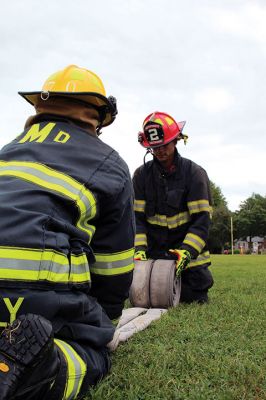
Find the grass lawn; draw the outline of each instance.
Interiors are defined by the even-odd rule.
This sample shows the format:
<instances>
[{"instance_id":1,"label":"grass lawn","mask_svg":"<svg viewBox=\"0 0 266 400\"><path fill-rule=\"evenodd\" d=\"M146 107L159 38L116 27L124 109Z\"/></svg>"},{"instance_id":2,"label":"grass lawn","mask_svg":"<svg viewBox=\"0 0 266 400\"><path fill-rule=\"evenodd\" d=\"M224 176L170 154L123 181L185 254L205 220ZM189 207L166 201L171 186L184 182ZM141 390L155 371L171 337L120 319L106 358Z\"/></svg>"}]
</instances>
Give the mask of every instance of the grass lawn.
<instances>
[{"instance_id":1,"label":"grass lawn","mask_svg":"<svg viewBox=\"0 0 266 400\"><path fill-rule=\"evenodd\" d=\"M113 363L111 373L97 386L91 391L87 399L104 400L160 400L242 400L247 399L266 400L266 255L213 255L211 269L216 283L210 291L210 302L206 305L181 305L164 315L145 330L137 334L126 343L120 345L112 357Z\"/></svg>"}]
</instances>

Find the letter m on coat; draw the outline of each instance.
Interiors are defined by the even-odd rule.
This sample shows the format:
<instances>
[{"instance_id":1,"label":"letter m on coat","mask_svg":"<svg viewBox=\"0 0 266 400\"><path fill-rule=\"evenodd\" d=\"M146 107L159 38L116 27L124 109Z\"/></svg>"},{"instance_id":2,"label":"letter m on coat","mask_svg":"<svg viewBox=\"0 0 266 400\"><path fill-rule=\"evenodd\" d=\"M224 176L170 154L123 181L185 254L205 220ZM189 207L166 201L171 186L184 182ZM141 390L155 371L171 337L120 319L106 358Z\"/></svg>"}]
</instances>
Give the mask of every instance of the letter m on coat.
<instances>
[{"instance_id":1,"label":"letter m on coat","mask_svg":"<svg viewBox=\"0 0 266 400\"><path fill-rule=\"evenodd\" d=\"M28 141L31 142L33 141L41 143L45 140L54 127L55 125L55 123L51 123L51 122L47 124L41 129L40 128L40 124L35 124L31 126L31 127L26 134L19 142L20 143L24 143Z\"/></svg>"}]
</instances>

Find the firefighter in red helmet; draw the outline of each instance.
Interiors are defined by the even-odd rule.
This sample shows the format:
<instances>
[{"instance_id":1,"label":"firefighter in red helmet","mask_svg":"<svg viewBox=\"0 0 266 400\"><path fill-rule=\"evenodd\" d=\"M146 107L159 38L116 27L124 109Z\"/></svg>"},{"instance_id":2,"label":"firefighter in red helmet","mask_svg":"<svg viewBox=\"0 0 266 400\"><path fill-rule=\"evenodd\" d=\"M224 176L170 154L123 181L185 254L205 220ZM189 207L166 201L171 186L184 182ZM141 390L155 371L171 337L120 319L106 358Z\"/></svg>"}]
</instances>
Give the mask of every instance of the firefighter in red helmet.
<instances>
[{"instance_id":1,"label":"firefighter in red helmet","mask_svg":"<svg viewBox=\"0 0 266 400\"><path fill-rule=\"evenodd\" d=\"M181 139L187 140L187 136L182 133L185 122L177 122L168 114L156 111L148 115L143 122L143 131L138 133L138 139L141 145L147 149L153 156L153 160L148 162L136 169L133 178L135 197L134 205L136 222L135 255L135 260L158 259L176 259L177 275L181 274L181 302L189 303L193 302L204 303L208 301L208 291L214 283L209 267L211 263L207 243L211 212L211 200L209 180L206 171L194 162L180 156L176 148L177 142Z\"/></svg>"}]
</instances>

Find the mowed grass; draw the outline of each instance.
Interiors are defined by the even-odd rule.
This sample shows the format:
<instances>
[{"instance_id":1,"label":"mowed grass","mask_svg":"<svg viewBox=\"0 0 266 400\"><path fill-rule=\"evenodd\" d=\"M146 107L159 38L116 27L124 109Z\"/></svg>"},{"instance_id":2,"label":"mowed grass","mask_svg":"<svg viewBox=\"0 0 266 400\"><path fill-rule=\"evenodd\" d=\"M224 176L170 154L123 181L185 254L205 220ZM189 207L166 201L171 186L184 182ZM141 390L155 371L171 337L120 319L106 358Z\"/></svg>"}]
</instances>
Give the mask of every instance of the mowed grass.
<instances>
[{"instance_id":1,"label":"mowed grass","mask_svg":"<svg viewBox=\"0 0 266 400\"><path fill-rule=\"evenodd\" d=\"M266 255L213 255L211 269L216 283L210 291L210 302L206 305L181 305L164 315L145 330L137 334L126 343L120 345L112 357L113 363L111 373L89 393L87 399L144 400L170 399L177 400L240 400L245 399L266 400Z\"/></svg>"}]
</instances>

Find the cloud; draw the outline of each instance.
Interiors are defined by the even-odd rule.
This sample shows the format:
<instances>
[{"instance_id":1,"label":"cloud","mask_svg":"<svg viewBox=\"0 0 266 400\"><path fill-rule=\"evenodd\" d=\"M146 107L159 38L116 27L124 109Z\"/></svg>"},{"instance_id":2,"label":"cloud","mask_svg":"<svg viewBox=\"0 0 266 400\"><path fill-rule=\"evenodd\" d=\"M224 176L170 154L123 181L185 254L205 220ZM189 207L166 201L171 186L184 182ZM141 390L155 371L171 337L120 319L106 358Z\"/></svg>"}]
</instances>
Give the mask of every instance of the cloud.
<instances>
[{"instance_id":1,"label":"cloud","mask_svg":"<svg viewBox=\"0 0 266 400\"><path fill-rule=\"evenodd\" d=\"M55 2L51 0L38 4L32 0L25 0L14 7L12 2L6 2L1 10L3 15L0 28L3 58L1 64L0 84L1 88L0 99L1 112L0 127L0 146L8 142L21 132L25 121L35 110L16 94L18 90L39 90L47 76L69 64L76 64L96 72L103 80L107 94L117 96L119 114L114 124L103 130L102 139L116 149L128 163L131 172L142 163L145 150L137 143L137 134L141 127L143 119L151 112L156 110L165 111L178 120L187 120L185 131L189 136L188 146L177 145L181 154L203 166L211 178L222 190L229 203L234 204L256 191L262 194L266 185L264 153L266 117L265 111L266 95L265 53L266 45L266 11L265 0L219 0L215 1L148 0L99 0L95 3L91 0L59 0Z\"/></svg>"},{"instance_id":2,"label":"cloud","mask_svg":"<svg viewBox=\"0 0 266 400\"><path fill-rule=\"evenodd\" d=\"M230 92L230 91L224 88L215 87L211 88L205 88L201 91L194 94L194 102L195 106L210 113L217 113L222 112L230 108L235 102L234 96Z\"/></svg>"},{"instance_id":3,"label":"cloud","mask_svg":"<svg viewBox=\"0 0 266 400\"><path fill-rule=\"evenodd\" d=\"M249 1L245 3L244 2L242 7L233 8L235 4L231 3L230 8L222 7L224 8L219 7L209 10L211 17L212 24L215 28L225 32L245 38L249 41L253 40L261 44L265 44L266 38L266 5L261 5L255 1Z\"/></svg>"}]
</instances>

